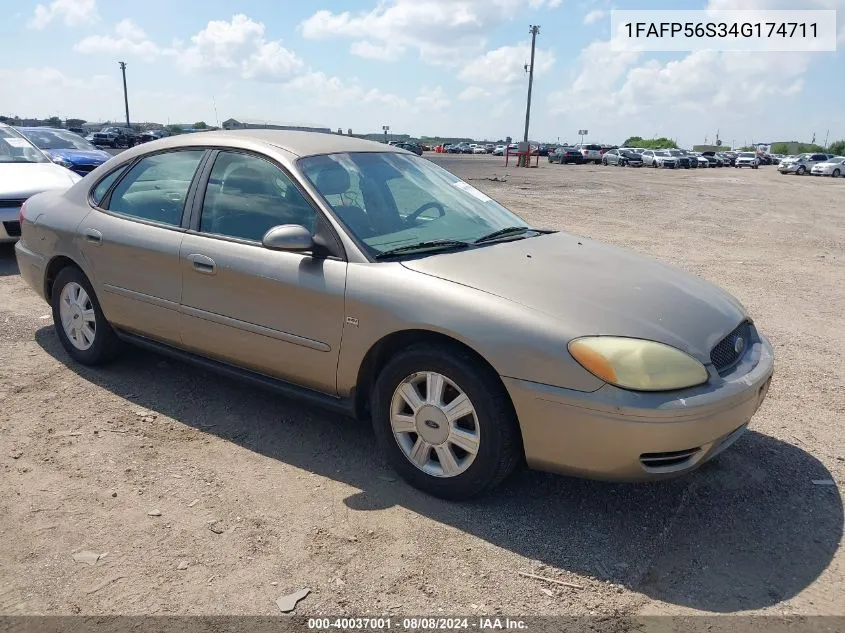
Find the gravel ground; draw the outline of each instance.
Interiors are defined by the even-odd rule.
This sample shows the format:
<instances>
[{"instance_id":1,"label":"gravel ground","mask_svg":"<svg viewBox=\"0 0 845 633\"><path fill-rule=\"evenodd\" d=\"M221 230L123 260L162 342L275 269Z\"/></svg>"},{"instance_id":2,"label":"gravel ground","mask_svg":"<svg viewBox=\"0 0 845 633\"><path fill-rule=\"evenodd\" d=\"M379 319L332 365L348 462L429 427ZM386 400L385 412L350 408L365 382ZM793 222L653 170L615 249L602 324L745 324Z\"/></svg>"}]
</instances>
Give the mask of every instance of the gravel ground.
<instances>
[{"instance_id":1,"label":"gravel ground","mask_svg":"<svg viewBox=\"0 0 845 633\"><path fill-rule=\"evenodd\" d=\"M380 462L368 427L137 349L102 370L72 365L57 340L46 305L20 281L11 247L0 247L0 537L0 614L276 614L275 598L307 586L312 593L297 606L297 614L655 614L698 613L845 614L845 567L839 548L844 523L840 490L845 474L845 362L845 180L781 177L773 168L672 171L540 164L540 169L506 169L493 157L437 156L437 160L539 226L558 228L649 254L716 282L740 298L776 348L777 368L768 399L753 421L753 430L727 452L689 477L651 485L612 485L522 471L493 494L468 504L444 503L409 488ZM579 586L554 585L518 575L528 571ZM73 559L84 551L101 555L83 563Z\"/></svg>"}]
</instances>

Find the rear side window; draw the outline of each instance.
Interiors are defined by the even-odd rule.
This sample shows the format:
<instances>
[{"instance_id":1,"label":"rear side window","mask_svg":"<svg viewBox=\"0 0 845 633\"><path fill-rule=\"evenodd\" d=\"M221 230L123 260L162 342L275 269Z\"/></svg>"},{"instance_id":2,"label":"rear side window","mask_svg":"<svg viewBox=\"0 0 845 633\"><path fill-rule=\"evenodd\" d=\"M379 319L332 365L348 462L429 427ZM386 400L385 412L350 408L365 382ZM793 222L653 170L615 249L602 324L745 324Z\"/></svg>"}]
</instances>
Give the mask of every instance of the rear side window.
<instances>
[{"instance_id":1,"label":"rear side window","mask_svg":"<svg viewBox=\"0 0 845 633\"><path fill-rule=\"evenodd\" d=\"M204 150L190 150L157 154L143 158L133 167L113 190L108 206L111 211L135 218L176 226L180 225L184 206L189 188L197 168L204 154Z\"/></svg>"},{"instance_id":2,"label":"rear side window","mask_svg":"<svg viewBox=\"0 0 845 633\"><path fill-rule=\"evenodd\" d=\"M113 171L100 181L95 187L92 192L91 197L95 205L99 206L104 197L114 182L123 174L127 167L126 165Z\"/></svg>"}]
</instances>

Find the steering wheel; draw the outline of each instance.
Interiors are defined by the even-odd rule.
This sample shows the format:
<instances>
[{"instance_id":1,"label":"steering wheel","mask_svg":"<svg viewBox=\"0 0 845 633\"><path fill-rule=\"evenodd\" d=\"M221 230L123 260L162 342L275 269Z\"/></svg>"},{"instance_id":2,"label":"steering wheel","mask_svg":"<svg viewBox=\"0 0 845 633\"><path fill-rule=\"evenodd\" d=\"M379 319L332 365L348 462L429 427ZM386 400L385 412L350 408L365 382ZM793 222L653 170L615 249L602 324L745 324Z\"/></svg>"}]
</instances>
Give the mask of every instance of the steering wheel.
<instances>
[{"instance_id":1,"label":"steering wheel","mask_svg":"<svg viewBox=\"0 0 845 633\"><path fill-rule=\"evenodd\" d=\"M405 223L413 223L422 213L430 208L436 208L439 212L438 218L444 217L446 213L442 204L438 202L433 201L424 204L412 213L405 217Z\"/></svg>"}]
</instances>

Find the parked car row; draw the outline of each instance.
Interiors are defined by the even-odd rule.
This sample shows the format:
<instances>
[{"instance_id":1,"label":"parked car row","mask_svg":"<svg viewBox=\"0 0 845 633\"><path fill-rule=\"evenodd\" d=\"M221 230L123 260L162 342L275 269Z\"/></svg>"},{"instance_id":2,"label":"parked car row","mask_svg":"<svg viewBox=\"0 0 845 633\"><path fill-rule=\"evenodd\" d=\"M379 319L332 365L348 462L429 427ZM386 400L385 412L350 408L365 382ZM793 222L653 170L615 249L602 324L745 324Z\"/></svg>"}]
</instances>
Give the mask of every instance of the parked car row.
<instances>
[{"instance_id":1,"label":"parked car row","mask_svg":"<svg viewBox=\"0 0 845 633\"><path fill-rule=\"evenodd\" d=\"M845 166L843 166L844 157L824 153L805 153L800 155L783 158L778 166L778 171L784 175L788 174L803 175L812 173L814 175L830 175L836 177L845 174Z\"/></svg>"}]
</instances>

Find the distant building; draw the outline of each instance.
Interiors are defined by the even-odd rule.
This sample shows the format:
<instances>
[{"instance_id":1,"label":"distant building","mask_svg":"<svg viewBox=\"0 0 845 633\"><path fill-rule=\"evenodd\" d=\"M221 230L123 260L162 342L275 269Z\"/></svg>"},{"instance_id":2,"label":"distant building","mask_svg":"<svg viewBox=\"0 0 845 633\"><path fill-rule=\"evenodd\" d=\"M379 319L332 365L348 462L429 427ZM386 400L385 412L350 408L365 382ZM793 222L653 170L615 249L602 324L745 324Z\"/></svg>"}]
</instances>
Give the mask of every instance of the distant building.
<instances>
[{"instance_id":1,"label":"distant building","mask_svg":"<svg viewBox=\"0 0 845 633\"><path fill-rule=\"evenodd\" d=\"M283 130L302 131L326 133L332 133L331 129L327 127L318 127L302 125L259 119L245 119L239 120L231 118L226 120L222 124L222 128L226 130L245 129L266 129Z\"/></svg>"}]
</instances>

